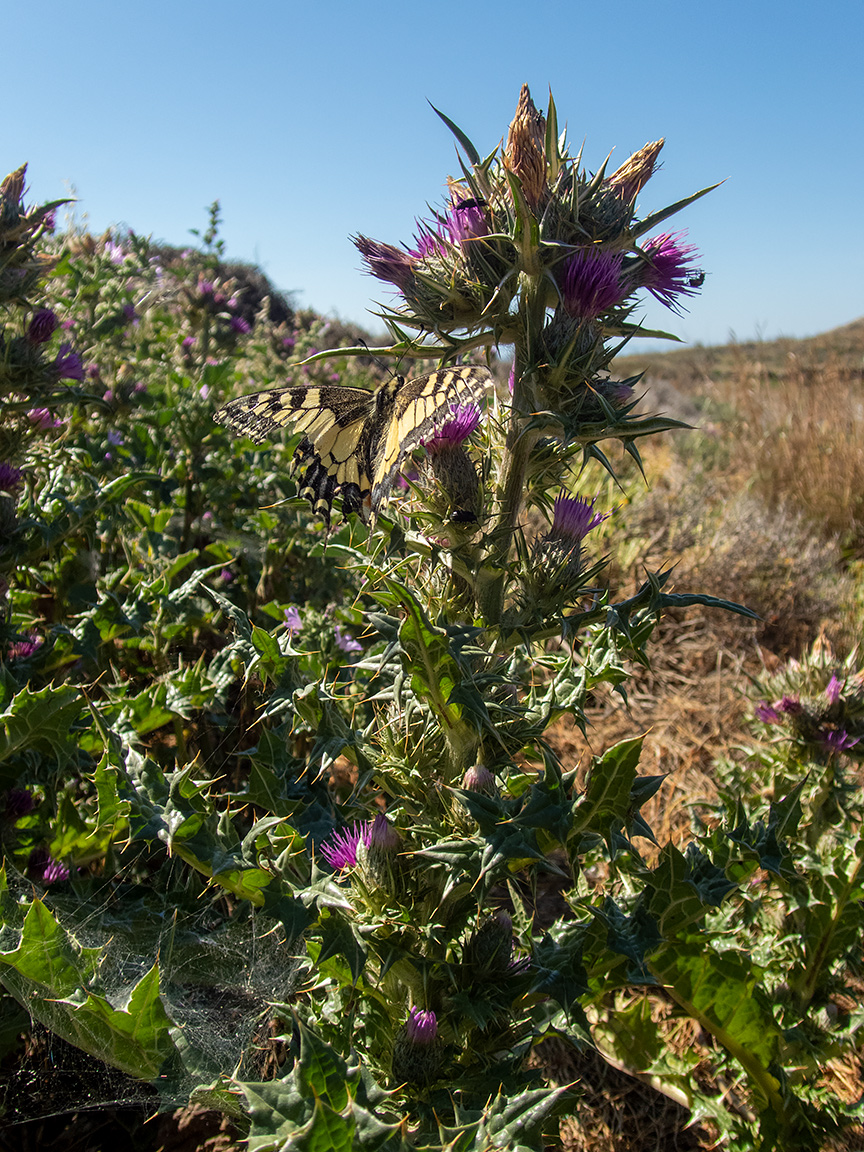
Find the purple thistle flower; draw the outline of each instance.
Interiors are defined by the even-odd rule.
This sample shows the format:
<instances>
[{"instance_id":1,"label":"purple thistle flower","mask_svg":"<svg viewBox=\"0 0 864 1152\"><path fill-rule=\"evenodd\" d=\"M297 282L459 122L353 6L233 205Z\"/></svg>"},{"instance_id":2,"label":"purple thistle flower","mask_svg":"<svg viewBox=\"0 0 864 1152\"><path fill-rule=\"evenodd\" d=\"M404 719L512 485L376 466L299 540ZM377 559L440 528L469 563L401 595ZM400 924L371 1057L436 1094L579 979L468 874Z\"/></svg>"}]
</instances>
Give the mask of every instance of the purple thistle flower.
<instances>
[{"instance_id":1,"label":"purple thistle flower","mask_svg":"<svg viewBox=\"0 0 864 1152\"><path fill-rule=\"evenodd\" d=\"M331 834L328 840L320 845L320 851L330 866L336 870L342 871L355 866L357 862L357 852L358 846L361 841L368 844L369 830L369 823L365 822L356 822L349 828L342 829Z\"/></svg>"},{"instance_id":2,"label":"purple thistle flower","mask_svg":"<svg viewBox=\"0 0 864 1152\"><path fill-rule=\"evenodd\" d=\"M283 614L287 632L292 636L299 632L302 628L302 621L297 607L292 605L285 609Z\"/></svg>"},{"instance_id":3,"label":"purple thistle flower","mask_svg":"<svg viewBox=\"0 0 864 1152\"><path fill-rule=\"evenodd\" d=\"M803 707L797 696L790 696L784 695L781 699L775 706L780 712L789 715L798 715L803 711Z\"/></svg>"},{"instance_id":4,"label":"purple thistle flower","mask_svg":"<svg viewBox=\"0 0 864 1152\"><path fill-rule=\"evenodd\" d=\"M681 240L686 233L664 234L647 239L644 250L649 259L642 271L642 285L663 304L675 311L679 311L681 307L676 297L694 295L701 287L704 281L704 273L687 261L698 252L694 246L682 244Z\"/></svg>"},{"instance_id":5,"label":"purple thistle flower","mask_svg":"<svg viewBox=\"0 0 864 1152\"><path fill-rule=\"evenodd\" d=\"M859 743L860 738L856 737L852 737L843 729L824 732L820 737L820 741L825 748L830 752L834 752L847 751Z\"/></svg>"},{"instance_id":6,"label":"purple thistle flower","mask_svg":"<svg viewBox=\"0 0 864 1152\"><path fill-rule=\"evenodd\" d=\"M122 264L126 256L125 251L122 246L111 241L107 241L104 248L104 253L109 260L114 264L118 266Z\"/></svg>"},{"instance_id":7,"label":"purple thistle flower","mask_svg":"<svg viewBox=\"0 0 864 1152\"><path fill-rule=\"evenodd\" d=\"M28 632L26 638L9 645L6 654L8 660L26 660L43 645L43 639L34 632Z\"/></svg>"},{"instance_id":8,"label":"purple thistle flower","mask_svg":"<svg viewBox=\"0 0 864 1152\"><path fill-rule=\"evenodd\" d=\"M832 705L838 702L843 684L839 678L833 673L825 691L825 695L828 703Z\"/></svg>"},{"instance_id":9,"label":"purple thistle flower","mask_svg":"<svg viewBox=\"0 0 864 1152\"><path fill-rule=\"evenodd\" d=\"M553 523L549 538L574 545L581 542L589 531L608 518L608 514L594 513L594 501L568 497L562 491L556 499L553 511Z\"/></svg>"},{"instance_id":10,"label":"purple thistle flower","mask_svg":"<svg viewBox=\"0 0 864 1152\"><path fill-rule=\"evenodd\" d=\"M196 337L190 335L184 338L181 346L184 351L188 351L195 346L197 342Z\"/></svg>"},{"instance_id":11,"label":"purple thistle flower","mask_svg":"<svg viewBox=\"0 0 864 1152\"><path fill-rule=\"evenodd\" d=\"M126 320L130 322L136 327L139 323L139 318L134 305L130 302L123 306L122 312Z\"/></svg>"},{"instance_id":12,"label":"purple thistle flower","mask_svg":"<svg viewBox=\"0 0 864 1152\"><path fill-rule=\"evenodd\" d=\"M347 654L361 652L363 649L362 645L347 633L343 633L338 623L335 627L335 640L337 647Z\"/></svg>"},{"instance_id":13,"label":"purple thistle flower","mask_svg":"<svg viewBox=\"0 0 864 1152\"><path fill-rule=\"evenodd\" d=\"M477 404L451 405L452 418L442 424L424 444L428 452L434 453L446 448L457 447L470 437L480 424L481 413Z\"/></svg>"},{"instance_id":14,"label":"purple thistle flower","mask_svg":"<svg viewBox=\"0 0 864 1152\"><path fill-rule=\"evenodd\" d=\"M0 491L8 493L14 493L21 484L22 472L17 468L8 462L2 461L0 464Z\"/></svg>"},{"instance_id":15,"label":"purple thistle flower","mask_svg":"<svg viewBox=\"0 0 864 1152\"><path fill-rule=\"evenodd\" d=\"M483 764L476 764L468 769L463 776L462 786L463 790L493 795L496 790L495 778L491 771Z\"/></svg>"},{"instance_id":16,"label":"purple thistle flower","mask_svg":"<svg viewBox=\"0 0 864 1152\"><path fill-rule=\"evenodd\" d=\"M49 409L45 408L30 409L27 413L27 417L37 430L44 431L54 428L62 427L65 421L53 415Z\"/></svg>"},{"instance_id":17,"label":"purple thistle flower","mask_svg":"<svg viewBox=\"0 0 864 1152\"><path fill-rule=\"evenodd\" d=\"M463 200L451 208L448 214L448 229L454 242L462 243L487 236L489 232L485 207L482 202L470 198Z\"/></svg>"},{"instance_id":18,"label":"purple thistle flower","mask_svg":"<svg viewBox=\"0 0 864 1152\"><path fill-rule=\"evenodd\" d=\"M108 403L113 403L115 399L115 395L112 389L107 389L103 394L102 400Z\"/></svg>"},{"instance_id":19,"label":"purple thistle flower","mask_svg":"<svg viewBox=\"0 0 864 1152\"><path fill-rule=\"evenodd\" d=\"M282 345L285 350L288 351L292 350L296 344L296 339L292 336L287 336L282 338Z\"/></svg>"},{"instance_id":20,"label":"purple thistle flower","mask_svg":"<svg viewBox=\"0 0 864 1152\"><path fill-rule=\"evenodd\" d=\"M78 353L73 351L71 345L67 343L62 343L53 365L54 370L60 379L84 380L84 368L81 358Z\"/></svg>"},{"instance_id":21,"label":"purple thistle flower","mask_svg":"<svg viewBox=\"0 0 864 1152\"><path fill-rule=\"evenodd\" d=\"M251 330L251 325L242 316L232 316L229 323L231 328L235 331L242 334L248 334Z\"/></svg>"},{"instance_id":22,"label":"purple thistle flower","mask_svg":"<svg viewBox=\"0 0 864 1152\"><path fill-rule=\"evenodd\" d=\"M396 852L401 846L401 838L396 830L391 826L384 813L379 813L370 824L367 832L364 836L364 842L368 847L383 849L389 852Z\"/></svg>"},{"instance_id":23,"label":"purple thistle flower","mask_svg":"<svg viewBox=\"0 0 864 1152\"><path fill-rule=\"evenodd\" d=\"M424 221L417 220L418 232L414 237L415 247L408 250L408 255L416 259L424 259L429 257L442 255L446 253L451 236L451 230L448 222L439 222L434 226Z\"/></svg>"},{"instance_id":24,"label":"purple thistle flower","mask_svg":"<svg viewBox=\"0 0 864 1152\"><path fill-rule=\"evenodd\" d=\"M431 1010L424 1010L412 1006L405 1027L405 1033L408 1040L413 1044L419 1046L426 1046L435 1042L438 1030L436 1014Z\"/></svg>"},{"instance_id":25,"label":"purple thistle flower","mask_svg":"<svg viewBox=\"0 0 864 1152\"><path fill-rule=\"evenodd\" d=\"M52 858L47 848L41 847L32 850L28 859L27 870L31 879L48 884L67 879L69 875L69 869L62 864Z\"/></svg>"},{"instance_id":26,"label":"purple thistle flower","mask_svg":"<svg viewBox=\"0 0 864 1152\"><path fill-rule=\"evenodd\" d=\"M59 323L57 316L50 308L36 310L30 322L27 332L27 338L30 343L36 345L47 342L57 328Z\"/></svg>"},{"instance_id":27,"label":"purple thistle flower","mask_svg":"<svg viewBox=\"0 0 864 1152\"><path fill-rule=\"evenodd\" d=\"M374 276L391 284L404 293L412 288L414 281L414 272L415 256L394 246L375 241L362 235L358 235L352 239L367 266L367 270Z\"/></svg>"},{"instance_id":28,"label":"purple thistle flower","mask_svg":"<svg viewBox=\"0 0 864 1152\"><path fill-rule=\"evenodd\" d=\"M754 713L757 719L766 724L776 724L781 722L782 718L781 714L775 707L768 705L766 701L761 701L755 706Z\"/></svg>"},{"instance_id":29,"label":"purple thistle flower","mask_svg":"<svg viewBox=\"0 0 864 1152\"><path fill-rule=\"evenodd\" d=\"M580 319L594 319L622 302L627 293L621 277L623 254L596 247L577 249L563 262L559 282L564 309L571 315Z\"/></svg>"},{"instance_id":30,"label":"purple thistle flower","mask_svg":"<svg viewBox=\"0 0 864 1152\"><path fill-rule=\"evenodd\" d=\"M32 794L29 790L20 788L13 788L6 792L4 814L6 819L14 821L30 813L36 805Z\"/></svg>"}]
</instances>

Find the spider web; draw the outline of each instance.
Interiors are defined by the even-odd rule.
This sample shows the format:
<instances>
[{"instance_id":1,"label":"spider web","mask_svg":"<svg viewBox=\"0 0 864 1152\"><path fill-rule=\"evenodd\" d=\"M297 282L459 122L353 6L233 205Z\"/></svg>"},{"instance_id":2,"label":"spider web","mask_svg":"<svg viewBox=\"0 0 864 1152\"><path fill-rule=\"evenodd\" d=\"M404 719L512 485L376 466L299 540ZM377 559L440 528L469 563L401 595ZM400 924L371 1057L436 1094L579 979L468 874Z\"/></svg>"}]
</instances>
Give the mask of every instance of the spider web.
<instances>
[{"instance_id":1,"label":"spider web","mask_svg":"<svg viewBox=\"0 0 864 1152\"><path fill-rule=\"evenodd\" d=\"M101 949L97 990L115 1008L124 1008L133 989L158 959L160 1000L173 1025L170 1035L182 1059L183 1073L168 1085L137 1080L56 1036L33 1016L25 1054L5 1076L0 1072L4 1126L67 1113L135 1105L153 1112L186 1105L198 1089L206 1106L208 1089L224 1078L263 1079L272 1056L273 1003L287 1000L297 979L298 957L281 924L256 912L247 902L232 911L223 898L177 899L186 878L183 867L170 860L159 869L159 884L95 884L85 901L66 885L46 888L40 898L77 946ZM19 900L30 902L35 894L33 883L8 866L9 891ZM9 1028L13 1000L0 1000L1 1027ZM140 873L146 862L146 849L131 863ZM89 1052L99 1053L95 1036Z\"/></svg>"}]
</instances>

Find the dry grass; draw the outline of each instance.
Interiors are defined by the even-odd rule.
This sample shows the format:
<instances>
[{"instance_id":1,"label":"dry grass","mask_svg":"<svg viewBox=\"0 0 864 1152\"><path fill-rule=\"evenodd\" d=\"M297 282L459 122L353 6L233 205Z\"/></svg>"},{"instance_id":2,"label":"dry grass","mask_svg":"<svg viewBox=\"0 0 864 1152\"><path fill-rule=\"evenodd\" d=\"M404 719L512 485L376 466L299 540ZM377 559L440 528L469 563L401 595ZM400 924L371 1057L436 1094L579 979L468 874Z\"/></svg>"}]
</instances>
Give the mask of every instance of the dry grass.
<instances>
[{"instance_id":1,"label":"dry grass","mask_svg":"<svg viewBox=\"0 0 864 1152\"><path fill-rule=\"evenodd\" d=\"M643 449L650 488L635 492L607 525L603 546L611 548L610 583L625 595L644 579L644 572L674 564L675 591L703 591L742 603L761 614L757 623L704 607L673 612L660 624L651 647L652 670L637 669L628 687L629 706L613 693L598 693L590 705L587 737L565 719L548 734L565 767L586 770L591 758L619 740L646 732L641 771L670 775L644 813L659 842L687 842L694 806L704 811L716 798L711 765L751 738L748 723L751 679L802 653L821 634L842 654L859 641L862 597L856 557L864 555L864 393L861 373L864 320L810 341L779 341L772 345L688 350L615 366L621 376L648 366L646 410L662 410L698 429L648 442ZM569 1152L653 1152L657 1149L708 1149L715 1146L709 1130L686 1127L686 1113L645 1083L562 1046L543 1050L542 1059L558 1082L580 1081L583 1103L562 1126L562 1147ZM844 1099L860 1089L860 1067L853 1061L825 1068L825 1076ZM838 1152L864 1147L857 1129L829 1148ZM650 857L652 846L641 841L638 846Z\"/></svg>"}]
</instances>

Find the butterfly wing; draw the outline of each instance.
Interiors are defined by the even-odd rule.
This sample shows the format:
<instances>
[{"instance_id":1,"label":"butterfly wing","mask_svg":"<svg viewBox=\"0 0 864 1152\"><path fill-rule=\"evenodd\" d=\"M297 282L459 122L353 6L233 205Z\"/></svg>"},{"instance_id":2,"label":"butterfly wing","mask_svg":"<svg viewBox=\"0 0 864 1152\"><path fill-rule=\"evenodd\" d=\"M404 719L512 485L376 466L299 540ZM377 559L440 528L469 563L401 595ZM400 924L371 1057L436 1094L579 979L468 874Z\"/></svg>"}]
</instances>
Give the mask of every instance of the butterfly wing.
<instances>
[{"instance_id":1,"label":"butterfly wing","mask_svg":"<svg viewBox=\"0 0 864 1152\"><path fill-rule=\"evenodd\" d=\"M324 387L311 386L279 389L236 398L214 414L216 420L260 443L287 428L306 434L294 454L292 469L300 475L300 491L329 525L336 489L341 489L344 512L360 511L371 490L368 450L369 421L375 410L374 394L362 389L332 386Z\"/></svg>"},{"instance_id":2,"label":"butterfly wing","mask_svg":"<svg viewBox=\"0 0 864 1152\"><path fill-rule=\"evenodd\" d=\"M397 479L406 456L423 442L431 439L437 429L453 418L453 408L464 405L479 404L491 387L493 377L488 368L476 366L461 366L439 370L404 383L395 394L388 421L372 438L370 449L372 481L372 506L376 510Z\"/></svg>"}]
</instances>

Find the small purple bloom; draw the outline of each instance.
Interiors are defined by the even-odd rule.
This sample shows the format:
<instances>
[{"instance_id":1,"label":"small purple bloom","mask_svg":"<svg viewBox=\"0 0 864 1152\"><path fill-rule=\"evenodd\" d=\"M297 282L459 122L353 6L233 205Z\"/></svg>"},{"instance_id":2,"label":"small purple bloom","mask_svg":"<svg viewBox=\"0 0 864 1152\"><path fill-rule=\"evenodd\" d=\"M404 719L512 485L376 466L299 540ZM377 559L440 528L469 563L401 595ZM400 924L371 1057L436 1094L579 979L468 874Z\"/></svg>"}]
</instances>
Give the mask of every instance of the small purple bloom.
<instances>
[{"instance_id":1,"label":"small purple bloom","mask_svg":"<svg viewBox=\"0 0 864 1152\"><path fill-rule=\"evenodd\" d=\"M831 705L836 704L839 699L843 685L839 678L833 673L825 691L826 698Z\"/></svg>"},{"instance_id":2,"label":"small purple bloom","mask_svg":"<svg viewBox=\"0 0 864 1152\"><path fill-rule=\"evenodd\" d=\"M431 1010L424 1010L412 1006L405 1027L405 1032L408 1040L418 1046L426 1046L432 1044L436 1040L438 1028L436 1014Z\"/></svg>"},{"instance_id":3,"label":"small purple bloom","mask_svg":"<svg viewBox=\"0 0 864 1152\"><path fill-rule=\"evenodd\" d=\"M196 337L190 335L184 338L181 345L183 350L188 352L192 348L196 345L197 342Z\"/></svg>"},{"instance_id":4,"label":"small purple bloom","mask_svg":"<svg viewBox=\"0 0 864 1152\"><path fill-rule=\"evenodd\" d=\"M401 846L401 838L396 830L391 826L384 813L379 813L370 824L367 832L363 838L365 844L371 848L378 848L393 852L398 850Z\"/></svg>"},{"instance_id":5,"label":"small purple bloom","mask_svg":"<svg viewBox=\"0 0 864 1152\"><path fill-rule=\"evenodd\" d=\"M285 350L288 351L292 350L296 344L296 339L292 336L287 336L282 338L282 345Z\"/></svg>"},{"instance_id":6,"label":"small purple bloom","mask_svg":"<svg viewBox=\"0 0 864 1152\"><path fill-rule=\"evenodd\" d=\"M137 326L139 323L139 318L134 305L132 303L128 303L123 306L123 314L126 320Z\"/></svg>"},{"instance_id":7,"label":"small purple bloom","mask_svg":"<svg viewBox=\"0 0 864 1152\"><path fill-rule=\"evenodd\" d=\"M29 790L20 788L13 788L6 792L4 814L7 819L14 821L30 813L36 805L32 794Z\"/></svg>"},{"instance_id":8,"label":"small purple bloom","mask_svg":"<svg viewBox=\"0 0 864 1152\"><path fill-rule=\"evenodd\" d=\"M676 311L681 309L677 297L694 295L701 287L704 281L704 272L687 262L697 253L696 247L680 243L685 233L661 234L647 240L644 251L650 260L642 273L644 286L664 305Z\"/></svg>"},{"instance_id":9,"label":"small purple bloom","mask_svg":"<svg viewBox=\"0 0 864 1152\"><path fill-rule=\"evenodd\" d=\"M86 371L86 376L90 379L94 380L100 378L100 366L96 363L87 364Z\"/></svg>"},{"instance_id":10,"label":"small purple bloom","mask_svg":"<svg viewBox=\"0 0 864 1152\"><path fill-rule=\"evenodd\" d=\"M347 633L343 633L339 625L340 624L336 624L335 629L335 640L337 647L347 654L361 652L363 649L362 645Z\"/></svg>"},{"instance_id":11,"label":"small purple bloom","mask_svg":"<svg viewBox=\"0 0 864 1152\"><path fill-rule=\"evenodd\" d=\"M53 365L55 373L62 379L84 380L84 368L81 358L77 352L73 351L71 345L67 343L62 343Z\"/></svg>"},{"instance_id":12,"label":"small purple bloom","mask_svg":"<svg viewBox=\"0 0 864 1152\"><path fill-rule=\"evenodd\" d=\"M0 464L0 491L8 493L14 493L20 486L22 478L22 472L17 468L8 462L2 461Z\"/></svg>"},{"instance_id":13,"label":"small purple bloom","mask_svg":"<svg viewBox=\"0 0 864 1152\"><path fill-rule=\"evenodd\" d=\"M104 252L107 258L114 264L118 266L122 264L126 256L125 251L122 246L111 241L105 243Z\"/></svg>"},{"instance_id":14,"label":"small purple bloom","mask_svg":"<svg viewBox=\"0 0 864 1152\"><path fill-rule=\"evenodd\" d=\"M205 298L205 299L213 297L215 292L215 287L214 283L203 279L204 278L199 278L198 285L198 291L201 297Z\"/></svg>"},{"instance_id":15,"label":"small purple bloom","mask_svg":"<svg viewBox=\"0 0 864 1152\"><path fill-rule=\"evenodd\" d=\"M457 447L470 437L479 425L481 415L479 407L475 404L451 406L452 418L442 424L428 440L424 441L426 449L433 454L440 450L452 447Z\"/></svg>"},{"instance_id":16,"label":"small purple bloom","mask_svg":"<svg viewBox=\"0 0 864 1152\"><path fill-rule=\"evenodd\" d=\"M206 400L209 396L210 392L210 388L208 384L203 384L199 390L199 394L201 398Z\"/></svg>"},{"instance_id":17,"label":"small purple bloom","mask_svg":"<svg viewBox=\"0 0 864 1152\"><path fill-rule=\"evenodd\" d=\"M56 210L50 210L44 214L42 221L45 228L49 233L53 234L56 228Z\"/></svg>"},{"instance_id":18,"label":"small purple bloom","mask_svg":"<svg viewBox=\"0 0 864 1152\"><path fill-rule=\"evenodd\" d=\"M776 724L781 722L782 718L781 713L774 707L769 705L764 701L760 701L755 707L754 712L755 716L762 722L766 724Z\"/></svg>"},{"instance_id":19,"label":"small purple bloom","mask_svg":"<svg viewBox=\"0 0 864 1152\"><path fill-rule=\"evenodd\" d=\"M376 277L393 285L404 293L412 288L414 281L414 269L415 259L414 255L396 247L373 240L359 234L354 241L370 273Z\"/></svg>"},{"instance_id":20,"label":"small purple bloom","mask_svg":"<svg viewBox=\"0 0 864 1152\"><path fill-rule=\"evenodd\" d=\"M464 200L453 206L448 214L448 223L450 232L454 241L461 243L487 236L489 231L485 207L482 203L472 198Z\"/></svg>"},{"instance_id":21,"label":"small purple bloom","mask_svg":"<svg viewBox=\"0 0 864 1152\"><path fill-rule=\"evenodd\" d=\"M242 334L248 334L251 330L251 325L242 316L232 316L229 323L231 328L235 331Z\"/></svg>"},{"instance_id":22,"label":"small purple bloom","mask_svg":"<svg viewBox=\"0 0 864 1152\"><path fill-rule=\"evenodd\" d=\"M47 848L34 848L30 854L27 867L28 875L34 880L49 884L67 879L69 875L69 869L62 864L52 858Z\"/></svg>"},{"instance_id":23,"label":"small purple bloom","mask_svg":"<svg viewBox=\"0 0 864 1152\"><path fill-rule=\"evenodd\" d=\"M445 222L439 222L434 227L426 222L418 220L417 222L419 233L414 238L415 244L414 248L408 250L408 256L417 259L424 259L430 256L437 256L446 254L450 237L450 226Z\"/></svg>"},{"instance_id":24,"label":"small purple bloom","mask_svg":"<svg viewBox=\"0 0 864 1152\"><path fill-rule=\"evenodd\" d=\"M121 446L124 442L124 438L120 432L112 429L107 432L107 442L114 447Z\"/></svg>"},{"instance_id":25,"label":"small purple bloom","mask_svg":"<svg viewBox=\"0 0 864 1152\"><path fill-rule=\"evenodd\" d=\"M559 541L576 544L582 541L589 531L608 518L608 514L594 513L594 500L567 497L562 491L556 499L553 511L553 521L550 537Z\"/></svg>"},{"instance_id":26,"label":"small purple bloom","mask_svg":"<svg viewBox=\"0 0 864 1152\"><path fill-rule=\"evenodd\" d=\"M27 338L30 343L36 345L47 342L51 337L57 328L59 323L57 316L50 308L36 310L30 322L27 332Z\"/></svg>"},{"instance_id":27,"label":"small purple bloom","mask_svg":"<svg viewBox=\"0 0 864 1152\"><path fill-rule=\"evenodd\" d=\"M462 786L464 790L488 794L494 794L496 788L494 776L490 770L483 764L478 764L468 768L463 777Z\"/></svg>"},{"instance_id":28,"label":"small purple bloom","mask_svg":"<svg viewBox=\"0 0 864 1152\"><path fill-rule=\"evenodd\" d=\"M27 417L37 430L42 431L46 431L52 428L57 428L62 426L64 422L62 419L53 416L49 409L45 408L36 408L27 411Z\"/></svg>"},{"instance_id":29,"label":"small purple bloom","mask_svg":"<svg viewBox=\"0 0 864 1152\"><path fill-rule=\"evenodd\" d=\"M368 822L355 822L351 827L342 829L331 834L328 840L321 844L320 851L330 866L335 869L341 871L355 866L357 862L357 851L360 840L368 844L369 827Z\"/></svg>"},{"instance_id":30,"label":"small purple bloom","mask_svg":"<svg viewBox=\"0 0 864 1152\"><path fill-rule=\"evenodd\" d=\"M284 610L284 619L286 627L286 631L292 636L299 632L302 628L302 621L297 607L292 605Z\"/></svg>"},{"instance_id":31,"label":"small purple bloom","mask_svg":"<svg viewBox=\"0 0 864 1152\"><path fill-rule=\"evenodd\" d=\"M596 247L576 249L562 264L559 282L564 309L577 319L594 319L622 302L627 293L621 278L623 254Z\"/></svg>"},{"instance_id":32,"label":"small purple bloom","mask_svg":"<svg viewBox=\"0 0 864 1152\"><path fill-rule=\"evenodd\" d=\"M803 707L797 696L790 696L784 695L781 699L775 706L780 712L789 715L798 715L803 711Z\"/></svg>"},{"instance_id":33,"label":"small purple bloom","mask_svg":"<svg viewBox=\"0 0 864 1152\"><path fill-rule=\"evenodd\" d=\"M856 746L859 742L860 738L853 738L844 730L840 729L826 732L822 734L820 741L829 752L835 752L846 751Z\"/></svg>"},{"instance_id":34,"label":"small purple bloom","mask_svg":"<svg viewBox=\"0 0 864 1152\"><path fill-rule=\"evenodd\" d=\"M113 403L115 399L115 393L110 388L103 393L102 399L107 403Z\"/></svg>"},{"instance_id":35,"label":"small purple bloom","mask_svg":"<svg viewBox=\"0 0 864 1152\"><path fill-rule=\"evenodd\" d=\"M224 583L230 583L234 581L235 577L229 568L224 568L220 574L221 577Z\"/></svg>"}]
</instances>

